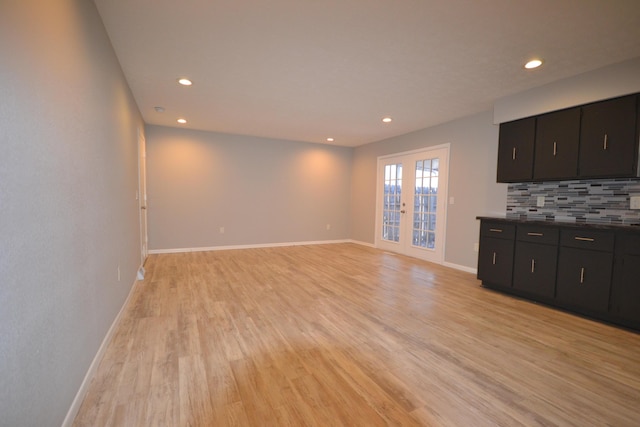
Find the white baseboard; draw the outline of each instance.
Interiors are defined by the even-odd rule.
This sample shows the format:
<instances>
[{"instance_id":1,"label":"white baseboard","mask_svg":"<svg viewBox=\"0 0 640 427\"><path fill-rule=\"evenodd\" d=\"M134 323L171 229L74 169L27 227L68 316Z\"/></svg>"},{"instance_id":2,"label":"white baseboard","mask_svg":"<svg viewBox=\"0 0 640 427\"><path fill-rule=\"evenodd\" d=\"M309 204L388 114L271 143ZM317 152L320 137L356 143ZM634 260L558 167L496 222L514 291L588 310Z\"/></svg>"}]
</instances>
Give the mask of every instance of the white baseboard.
<instances>
[{"instance_id":1,"label":"white baseboard","mask_svg":"<svg viewBox=\"0 0 640 427\"><path fill-rule=\"evenodd\" d=\"M260 248L281 247L293 246L312 245L347 243L352 242L346 238L342 240L314 241L298 242L273 243L263 244L239 245L204 247L185 248L163 249L157 249L149 250L149 254L162 254L179 253L192 252L215 251L227 250L248 249Z\"/></svg>"},{"instance_id":2,"label":"white baseboard","mask_svg":"<svg viewBox=\"0 0 640 427\"><path fill-rule=\"evenodd\" d=\"M444 266L452 268L470 273L477 274L477 269L453 263L448 262L444 262L443 264Z\"/></svg>"},{"instance_id":3,"label":"white baseboard","mask_svg":"<svg viewBox=\"0 0 640 427\"><path fill-rule=\"evenodd\" d=\"M88 389L105 354L107 347L111 340L122 315L132 296L138 281L134 281L128 295L111 325L100 346L92 362L70 407L62 424L62 427L71 427L87 394Z\"/></svg>"},{"instance_id":4,"label":"white baseboard","mask_svg":"<svg viewBox=\"0 0 640 427\"><path fill-rule=\"evenodd\" d=\"M348 242L372 248L376 248L374 244L361 241L350 239Z\"/></svg>"}]
</instances>

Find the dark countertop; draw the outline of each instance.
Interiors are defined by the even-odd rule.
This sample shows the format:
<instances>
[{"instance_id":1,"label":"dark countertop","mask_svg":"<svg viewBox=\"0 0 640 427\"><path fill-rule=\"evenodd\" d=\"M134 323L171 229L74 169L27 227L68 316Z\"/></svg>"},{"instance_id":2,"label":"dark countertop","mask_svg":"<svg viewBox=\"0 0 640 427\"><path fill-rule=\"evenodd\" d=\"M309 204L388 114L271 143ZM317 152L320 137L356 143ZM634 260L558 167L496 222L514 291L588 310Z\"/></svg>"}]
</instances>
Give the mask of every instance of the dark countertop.
<instances>
[{"instance_id":1,"label":"dark countertop","mask_svg":"<svg viewBox=\"0 0 640 427\"><path fill-rule=\"evenodd\" d=\"M640 224L633 225L631 224L617 224L576 222L548 220L539 220L520 218L497 217L477 216L476 219L490 221L514 224L541 225L546 226L553 226L569 228L613 230L614 231L627 231L640 233Z\"/></svg>"}]
</instances>

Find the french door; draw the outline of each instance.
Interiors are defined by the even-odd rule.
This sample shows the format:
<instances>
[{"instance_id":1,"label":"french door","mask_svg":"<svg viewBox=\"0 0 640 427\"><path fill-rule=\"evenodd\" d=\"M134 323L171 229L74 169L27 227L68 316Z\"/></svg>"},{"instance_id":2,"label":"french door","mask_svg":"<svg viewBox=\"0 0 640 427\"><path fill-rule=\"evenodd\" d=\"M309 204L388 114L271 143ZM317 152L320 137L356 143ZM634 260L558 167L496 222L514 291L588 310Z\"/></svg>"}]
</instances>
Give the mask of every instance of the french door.
<instances>
[{"instance_id":1,"label":"french door","mask_svg":"<svg viewBox=\"0 0 640 427\"><path fill-rule=\"evenodd\" d=\"M444 259L448 165L449 146L445 145L417 151L378 158L376 226L376 247L442 264Z\"/></svg>"}]
</instances>

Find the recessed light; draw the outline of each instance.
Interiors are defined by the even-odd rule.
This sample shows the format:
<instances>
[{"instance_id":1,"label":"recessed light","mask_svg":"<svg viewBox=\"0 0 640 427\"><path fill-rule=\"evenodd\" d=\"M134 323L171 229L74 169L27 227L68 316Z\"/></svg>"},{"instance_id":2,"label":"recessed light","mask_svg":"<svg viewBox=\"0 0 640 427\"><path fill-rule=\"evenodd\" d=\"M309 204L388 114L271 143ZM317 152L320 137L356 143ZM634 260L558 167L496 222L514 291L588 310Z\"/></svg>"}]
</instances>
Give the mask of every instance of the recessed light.
<instances>
[{"instance_id":1,"label":"recessed light","mask_svg":"<svg viewBox=\"0 0 640 427\"><path fill-rule=\"evenodd\" d=\"M326 140L328 141L326 142L334 142L334 138L330 137L329 136Z\"/></svg>"},{"instance_id":2,"label":"recessed light","mask_svg":"<svg viewBox=\"0 0 640 427\"><path fill-rule=\"evenodd\" d=\"M541 66L542 65L542 61L539 59L534 59L527 62L524 67L527 69L534 69Z\"/></svg>"},{"instance_id":3,"label":"recessed light","mask_svg":"<svg viewBox=\"0 0 640 427\"><path fill-rule=\"evenodd\" d=\"M187 78L180 78L179 80L178 78L178 83L184 86L190 86L194 83L189 79Z\"/></svg>"},{"instance_id":4,"label":"recessed light","mask_svg":"<svg viewBox=\"0 0 640 427\"><path fill-rule=\"evenodd\" d=\"M179 118L178 120L177 118L177 122L181 124L186 124L187 122L187 120L183 118Z\"/></svg>"},{"instance_id":5,"label":"recessed light","mask_svg":"<svg viewBox=\"0 0 640 427\"><path fill-rule=\"evenodd\" d=\"M386 123L390 123L392 120L392 118L390 117L384 117L382 120L382 122Z\"/></svg>"}]
</instances>

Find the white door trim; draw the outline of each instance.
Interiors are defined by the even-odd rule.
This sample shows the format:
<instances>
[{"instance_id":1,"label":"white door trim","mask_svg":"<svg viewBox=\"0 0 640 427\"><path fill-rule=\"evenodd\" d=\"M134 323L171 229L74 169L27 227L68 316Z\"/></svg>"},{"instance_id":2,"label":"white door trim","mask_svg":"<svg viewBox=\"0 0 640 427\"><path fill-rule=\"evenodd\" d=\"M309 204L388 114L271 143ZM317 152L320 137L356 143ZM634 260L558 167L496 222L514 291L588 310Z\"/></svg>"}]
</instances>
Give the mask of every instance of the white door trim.
<instances>
[{"instance_id":1,"label":"white door trim","mask_svg":"<svg viewBox=\"0 0 640 427\"><path fill-rule=\"evenodd\" d=\"M148 255L148 228L147 224L148 220L147 215L147 207L146 168L146 140L143 128L138 128L138 178L139 182L138 193L140 240L140 253L141 257L139 270L137 275L139 280L144 279L144 264Z\"/></svg>"},{"instance_id":2,"label":"white door trim","mask_svg":"<svg viewBox=\"0 0 640 427\"><path fill-rule=\"evenodd\" d=\"M446 150L446 162L444 165L445 173L440 176L444 179L445 184L438 194L438 202L442 209L442 215L438 215L438 221L437 228L439 230L436 236L440 239L440 249L439 254L427 257L429 261L441 264L445 263L446 240L448 191L450 147L450 143L445 143L413 150L384 155L377 157L376 174L376 199L374 244L376 248L398 252L408 255L425 259L419 255L419 251L413 250L405 250L402 245L391 242L382 241L381 237L382 223L382 206L381 175L380 177L381 165L386 160L401 157L408 157L440 150ZM403 191L405 187L404 182L412 179L403 171ZM410 171L405 167L404 170Z\"/></svg>"}]
</instances>

